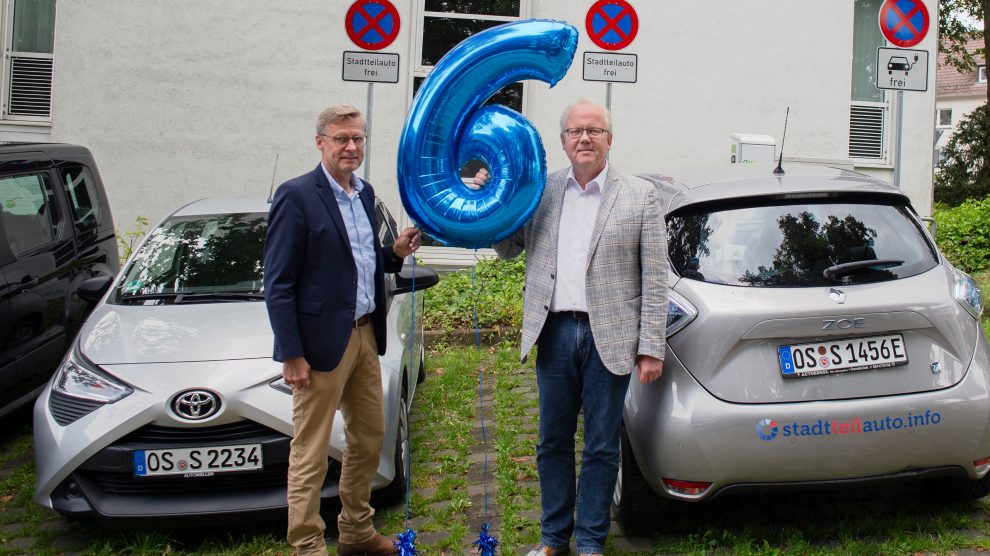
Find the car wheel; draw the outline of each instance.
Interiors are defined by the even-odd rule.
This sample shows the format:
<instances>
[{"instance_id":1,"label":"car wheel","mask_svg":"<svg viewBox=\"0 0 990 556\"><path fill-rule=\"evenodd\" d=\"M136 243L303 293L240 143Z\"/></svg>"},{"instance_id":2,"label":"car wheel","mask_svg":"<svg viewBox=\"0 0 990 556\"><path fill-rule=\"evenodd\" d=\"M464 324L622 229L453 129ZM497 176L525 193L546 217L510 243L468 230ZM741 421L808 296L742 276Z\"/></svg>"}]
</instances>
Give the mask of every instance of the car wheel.
<instances>
[{"instance_id":1,"label":"car wheel","mask_svg":"<svg viewBox=\"0 0 990 556\"><path fill-rule=\"evenodd\" d=\"M395 453L393 463L395 467L395 476L392 482L377 493L379 501L386 505L393 505L402 502L405 498L408 479L408 462L410 455L410 447L408 439L409 424L408 413L407 395L404 387L400 405L397 432L395 440Z\"/></svg>"},{"instance_id":2,"label":"car wheel","mask_svg":"<svg viewBox=\"0 0 990 556\"><path fill-rule=\"evenodd\" d=\"M990 494L990 474L989 474L980 479L946 479L936 480L928 483L928 492L934 497L945 500L966 501L980 499Z\"/></svg>"},{"instance_id":3,"label":"car wheel","mask_svg":"<svg viewBox=\"0 0 990 556\"><path fill-rule=\"evenodd\" d=\"M670 502L666 501L655 495L643 476L632 452L626 430L623 425L620 434L620 466L616 484L613 495L612 510L614 516L621 526L627 530L635 530L644 529L652 523L661 523L664 518L663 514Z\"/></svg>"}]
</instances>

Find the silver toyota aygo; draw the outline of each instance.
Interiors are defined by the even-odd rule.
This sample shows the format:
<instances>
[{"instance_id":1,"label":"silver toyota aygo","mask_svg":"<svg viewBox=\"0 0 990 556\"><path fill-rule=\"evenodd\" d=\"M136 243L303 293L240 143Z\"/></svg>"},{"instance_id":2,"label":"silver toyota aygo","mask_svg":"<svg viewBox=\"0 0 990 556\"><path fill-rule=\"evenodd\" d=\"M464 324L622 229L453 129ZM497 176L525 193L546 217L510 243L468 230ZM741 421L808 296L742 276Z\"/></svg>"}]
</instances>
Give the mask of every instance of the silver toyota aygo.
<instances>
[{"instance_id":1,"label":"silver toyota aygo","mask_svg":"<svg viewBox=\"0 0 990 556\"><path fill-rule=\"evenodd\" d=\"M990 493L990 349L980 325L980 292L972 278L946 262L903 191L865 175L848 171L793 165L776 177L767 166L736 166L702 173L640 176L656 184L666 209L671 273L667 349L662 380L644 386L633 380L624 407L620 473L612 507L621 522L635 526L677 506L676 501L697 502L738 493L916 480L935 493L951 498L978 498Z\"/></svg>"},{"instance_id":2,"label":"silver toyota aygo","mask_svg":"<svg viewBox=\"0 0 990 556\"><path fill-rule=\"evenodd\" d=\"M66 516L112 522L152 519L159 523L181 518L195 524L244 518L246 514L284 513L289 443L293 431L291 389L281 379L281 364L272 361L273 338L264 301L262 261L269 203L262 199L203 199L178 209L149 233L117 278L94 278L84 284L78 295L98 302L34 409L37 483L35 501ZM388 352L380 358L385 406L386 443L372 485L384 501L398 501L405 495L408 415L417 382L423 378L422 296L417 294L414 318L411 293L438 283L436 272L407 264L399 275L386 275ZM343 441L343 419L337 416L330 440L330 468L321 493L325 499L337 496ZM396 237L396 224L383 204L376 201L377 236L387 245Z\"/></svg>"}]
</instances>

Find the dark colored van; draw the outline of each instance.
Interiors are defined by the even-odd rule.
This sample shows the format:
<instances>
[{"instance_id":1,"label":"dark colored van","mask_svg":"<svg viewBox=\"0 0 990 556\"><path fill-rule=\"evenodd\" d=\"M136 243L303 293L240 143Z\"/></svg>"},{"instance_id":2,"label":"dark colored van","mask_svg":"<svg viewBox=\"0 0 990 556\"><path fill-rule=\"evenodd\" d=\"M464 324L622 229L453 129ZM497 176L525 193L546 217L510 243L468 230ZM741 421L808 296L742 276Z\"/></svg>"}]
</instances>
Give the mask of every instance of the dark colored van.
<instances>
[{"instance_id":1,"label":"dark colored van","mask_svg":"<svg viewBox=\"0 0 990 556\"><path fill-rule=\"evenodd\" d=\"M63 357L92 305L78 297L77 289L84 280L103 274L115 275L119 267L117 242L109 205L92 154L84 147L66 144L0 143L0 417L33 400L41 390Z\"/></svg>"}]
</instances>

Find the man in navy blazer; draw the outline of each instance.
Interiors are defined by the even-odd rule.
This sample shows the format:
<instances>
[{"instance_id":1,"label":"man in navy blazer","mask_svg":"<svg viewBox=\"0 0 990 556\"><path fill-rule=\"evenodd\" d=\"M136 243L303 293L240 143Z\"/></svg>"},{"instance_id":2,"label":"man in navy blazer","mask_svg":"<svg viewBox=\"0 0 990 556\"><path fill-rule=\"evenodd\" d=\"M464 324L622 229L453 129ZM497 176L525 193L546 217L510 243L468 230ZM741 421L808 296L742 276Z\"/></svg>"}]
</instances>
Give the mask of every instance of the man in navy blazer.
<instances>
[{"instance_id":1,"label":"man in navy blazer","mask_svg":"<svg viewBox=\"0 0 990 556\"><path fill-rule=\"evenodd\" d=\"M327 472L329 439L335 413L339 408L344 416L346 441L339 487L342 508L338 520L338 554L398 554L394 542L376 532L372 520L374 512L369 503L371 488L384 440L383 394L378 356L386 352L386 314L384 272L399 272L404 258L418 249L421 237L416 228L406 228L391 246L381 246L376 231L373 188L354 174L364 160L365 121L359 110L349 105L334 105L323 111L317 121L316 145L323 158L315 170L284 183L276 190L270 210L264 260L266 303L274 336L274 359L283 363L283 378L293 389L293 428L288 475L288 541L297 555L326 554L325 525L319 514L321 489Z\"/></svg>"}]
</instances>

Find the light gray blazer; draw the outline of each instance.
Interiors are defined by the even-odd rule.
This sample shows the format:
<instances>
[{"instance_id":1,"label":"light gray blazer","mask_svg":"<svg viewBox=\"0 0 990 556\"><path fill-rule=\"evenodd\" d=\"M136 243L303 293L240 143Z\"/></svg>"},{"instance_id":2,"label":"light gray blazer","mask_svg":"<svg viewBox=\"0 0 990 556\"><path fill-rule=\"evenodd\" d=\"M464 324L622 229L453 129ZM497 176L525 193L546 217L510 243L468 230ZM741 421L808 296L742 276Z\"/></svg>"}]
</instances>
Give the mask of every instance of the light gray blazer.
<instances>
[{"instance_id":1,"label":"light gray blazer","mask_svg":"<svg viewBox=\"0 0 990 556\"><path fill-rule=\"evenodd\" d=\"M602 188L602 198L591 238L586 273L586 292L590 324L597 349L604 364L613 374L626 375L634 370L638 353L664 359L667 306L667 257L666 234L661 205L655 188L646 181L620 174L611 163ZM538 339L548 316L555 280L568 278L556 275L558 233L568 233L559 229L564 188L568 171L566 167L549 175L539 206L529 221L517 233L493 246L501 258L513 258L525 250L527 254L523 323L521 341L521 360L525 360Z\"/></svg>"}]
</instances>

